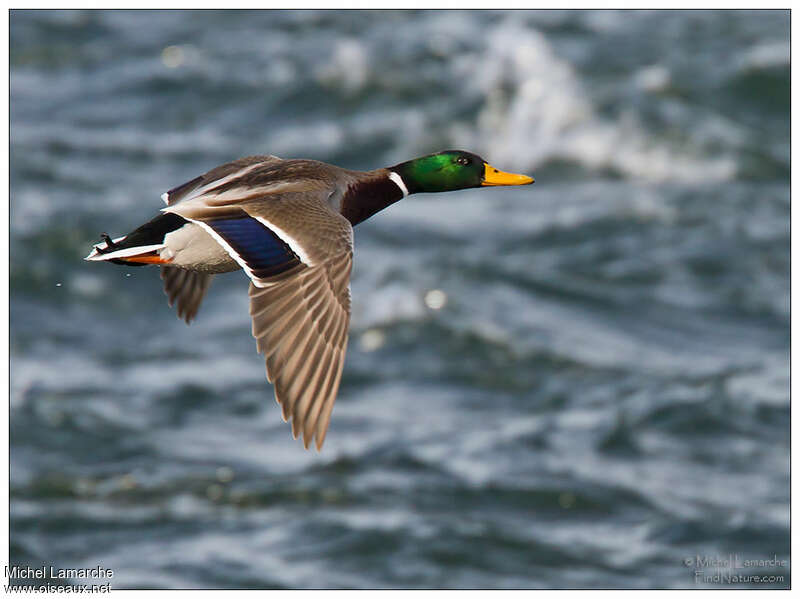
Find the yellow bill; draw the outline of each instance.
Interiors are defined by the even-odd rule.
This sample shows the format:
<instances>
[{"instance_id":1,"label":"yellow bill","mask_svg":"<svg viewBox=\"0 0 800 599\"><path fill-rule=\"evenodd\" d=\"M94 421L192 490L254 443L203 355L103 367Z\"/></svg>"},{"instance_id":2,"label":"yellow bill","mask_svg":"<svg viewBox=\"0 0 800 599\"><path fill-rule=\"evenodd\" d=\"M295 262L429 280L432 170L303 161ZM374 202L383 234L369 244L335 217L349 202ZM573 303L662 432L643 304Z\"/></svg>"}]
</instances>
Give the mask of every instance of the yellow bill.
<instances>
[{"instance_id":1,"label":"yellow bill","mask_svg":"<svg viewBox=\"0 0 800 599\"><path fill-rule=\"evenodd\" d=\"M533 184L535 179L525 175L509 173L501 171L492 166L484 162L484 176L481 185L486 186L522 185Z\"/></svg>"}]
</instances>

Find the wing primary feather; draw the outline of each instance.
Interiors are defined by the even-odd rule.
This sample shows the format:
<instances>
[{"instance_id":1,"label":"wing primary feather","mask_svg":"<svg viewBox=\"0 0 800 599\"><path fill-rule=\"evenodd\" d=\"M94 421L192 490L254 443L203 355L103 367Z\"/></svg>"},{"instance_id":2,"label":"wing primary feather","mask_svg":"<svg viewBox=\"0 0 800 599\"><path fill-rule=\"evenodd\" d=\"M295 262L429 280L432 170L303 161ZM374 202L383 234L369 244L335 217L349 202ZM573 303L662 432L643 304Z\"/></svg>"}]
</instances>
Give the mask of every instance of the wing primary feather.
<instances>
[{"instance_id":1,"label":"wing primary feather","mask_svg":"<svg viewBox=\"0 0 800 599\"><path fill-rule=\"evenodd\" d=\"M296 427L298 434L304 426L306 418L309 400L313 398L313 393L316 389L317 384L321 371L319 367L326 345L324 341L320 336L313 339L314 344L310 352L306 363L293 382L289 392L293 392L298 381L302 381L302 387L297 390L297 399L294 405L292 417L292 421L293 431Z\"/></svg>"},{"instance_id":2,"label":"wing primary feather","mask_svg":"<svg viewBox=\"0 0 800 599\"><path fill-rule=\"evenodd\" d=\"M316 425L316 447L319 452L324 442L327 432L338 389L340 383L343 370L343 361L346 350L347 341L346 340L341 350L337 351L337 361L335 369L335 380L325 400L325 404Z\"/></svg>"},{"instance_id":3,"label":"wing primary feather","mask_svg":"<svg viewBox=\"0 0 800 599\"><path fill-rule=\"evenodd\" d=\"M284 364L284 370L293 373L293 377L287 390L291 389L293 383L301 378L295 369L300 361L301 368L303 359L308 359L306 352L308 346L311 341L316 339L313 323L305 321L296 334L296 337L286 345L291 348L289 355Z\"/></svg>"},{"instance_id":4,"label":"wing primary feather","mask_svg":"<svg viewBox=\"0 0 800 599\"><path fill-rule=\"evenodd\" d=\"M296 436L300 424L297 407L303 390L309 383L307 377L309 369L314 367L313 359L317 358L320 343L324 343L314 329L313 323L306 321L303 331L291 346L291 354L284 366L282 372L292 373L291 377L284 388L284 393L287 403L287 411L293 415L293 432Z\"/></svg>"},{"instance_id":5,"label":"wing primary feather","mask_svg":"<svg viewBox=\"0 0 800 599\"><path fill-rule=\"evenodd\" d=\"M338 348L333 348L330 343L319 337L319 345L318 350L314 357L314 362L317 366L316 371L306 387L296 407L297 417L301 419L304 431L304 439L306 447L311 443L315 422L320 408L325 398L320 395L327 380L333 358Z\"/></svg>"},{"instance_id":6,"label":"wing primary feather","mask_svg":"<svg viewBox=\"0 0 800 599\"><path fill-rule=\"evenodd\" d=\"M298 361L302 360L305 355L306 346L314 333L308 322L304 321L300 325L293 333L292 337L287 339L286 347L290 349L281 356L283 362L280 368L279 378L281 394L283 398L282 403L285 413L292 414L296 395L291 392L292 383L299 378L296 369L296 365Z\"/></svg>"},{"instance_id":7,"label":"wing primary feather","mask_svg":"<svg viewBox=\"0 0 800 599\"><path fill-rule=\"evenodd\" d=\"M318 416L325 401L324 395L332 376L335 365L336 353L337 349L326 351L325 361L321 369L323 376L320 377L317 388L305 419L303 437L308 446L311 442L313 438Z\"/></svg>"},{"instance_id":8,"label":"wing primary feather","mask_svg":"<svg viewBox=\"0 0 800 599\"><path fill-rule=\"evenodd\" d=\"M290 405L289 399L284 395L283 390L284 385L283 378L280 373L275 382L275 396L277 402L281 408L281 415L284 422L288 422L290 417Z\"/></svg>"}]
</instances>

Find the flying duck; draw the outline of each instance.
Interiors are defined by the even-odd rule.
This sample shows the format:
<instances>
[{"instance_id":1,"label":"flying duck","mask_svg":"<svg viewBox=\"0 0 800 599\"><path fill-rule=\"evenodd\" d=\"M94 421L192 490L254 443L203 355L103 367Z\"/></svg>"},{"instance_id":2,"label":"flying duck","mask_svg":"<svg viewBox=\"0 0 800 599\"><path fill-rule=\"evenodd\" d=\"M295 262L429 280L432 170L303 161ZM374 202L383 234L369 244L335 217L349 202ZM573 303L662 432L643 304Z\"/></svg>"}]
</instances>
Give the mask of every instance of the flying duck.
<instances>
[{"instance_id":1,"label":"flying duck","mask_svg":"<svg viewBox=\"0 0 800 599\"><path fill-rule=\"evenodd\" d=\"M176 305L178 315L188 323L194 318L215 274L242 269L250 279L249 291L252 332L259 352L265 355L267 379L272 384L285 421L291 420L293 438L301 435L306 449L315 438L317 450L322 448L340 381L347 344L350 309L349 281L353 256L353 226L412 193L441 192L477 187L532 184L531 176L501 172L473 153L451 150L416 158L390 167L365 172L348 170L318 161L302 159L281 159L273 155L245 157L215 168L161 195L166 205L156 217L125 236L112 239L104 233L85 260L128 265L159 265L169 305Z\"/></svg>"}]
</instances>

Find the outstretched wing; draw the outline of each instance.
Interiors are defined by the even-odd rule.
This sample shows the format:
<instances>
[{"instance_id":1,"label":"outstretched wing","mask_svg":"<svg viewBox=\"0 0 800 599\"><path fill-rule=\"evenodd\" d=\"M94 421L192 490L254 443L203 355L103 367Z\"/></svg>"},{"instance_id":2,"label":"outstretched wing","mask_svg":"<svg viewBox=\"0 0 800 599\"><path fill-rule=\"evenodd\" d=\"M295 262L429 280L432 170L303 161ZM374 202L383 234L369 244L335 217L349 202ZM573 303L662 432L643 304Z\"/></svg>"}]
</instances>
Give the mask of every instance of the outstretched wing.
<instances>
[{"instance_id":1,"label":"outstretched wing","mask_svg":"<svg viewBox=\"0 0 800 599\"><path fill-rule=\"evenodd\" d=\"M217 184L187 193L180 203L165 208L201 226L240 264L251 280L250 295L253 333L259 351L265 355L267 378L275 385L275 395L286 421L291 419L294 438L302 435L306 448L315 438L317 449L322 447L342 372L346 348L350 306L349 279L352 266L352 228L348 220L332 209L327 200L337 190L335 174L320 172L319 164L306 161L281 161L241 167L239 176L225 175Z\"/></svg>"},{"instance_id":2,"label":"outstretched wing","mask_svg":"<svg viewBox=\"0 0 800 599\"><path fill-rule=\"evenodd\" d=\"M164 282L164 291L168 298L169 306L177 305L177 315L189 324L195 317L210 285L213 275L196 272L174 267L165 267L161 266L161 278Z\"/></svg>"},{"instance_id":3,"label":"outstretched wing","mask_svg":"<svg viewBox=\"0 0 800 599\"><path fill-rule=\"evenodd\" d=\"M252 334L257 339L257 350L265 355L267 379L274 384L276 399L281 406L284 420L291 420L294 439L301 435L306 449L315 437L318 450L324 441L341 376L346 349L350 315L349 279L352 266L352 252L348 251L309 268L305 268L282 281L263 287L250 283L250 311L252 319Z\"/></svg>"}]
</instances>

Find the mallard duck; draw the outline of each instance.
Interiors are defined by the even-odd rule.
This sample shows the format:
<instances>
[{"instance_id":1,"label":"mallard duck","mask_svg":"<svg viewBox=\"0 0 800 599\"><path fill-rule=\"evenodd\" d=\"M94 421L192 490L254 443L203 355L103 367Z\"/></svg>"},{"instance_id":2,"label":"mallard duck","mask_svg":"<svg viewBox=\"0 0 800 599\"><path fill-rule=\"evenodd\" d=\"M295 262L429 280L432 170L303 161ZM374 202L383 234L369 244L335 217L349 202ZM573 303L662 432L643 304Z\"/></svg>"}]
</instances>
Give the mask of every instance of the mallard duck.
<instances>
[{"instance_id":1,"label":"mallard duck","mask_svg":"<svg viewBox=\"0 0 800 599\"><path fill-rule=\"evenodd\" d=\"M315 438L318 451L323 446L340 380L347 344L350 313L349 281L353 256L353 226L412 193L441 192L477 187L532 184L531 176L501 172L473 153L451 150L416 158L390 167L365 172L348 170L318 161L302 159L281 159L273 155L246 157L220 166L161 195L166 205L156 217L125 236L112 239L104 233L85 260L130 265L159 265L169 305L176 305L178 315L188 323L194 318L215 274L242 269L250 279L249 291L252 331L259 352L265 355L267 379L272 384L285 421L291 420L293 438L301 435L306 449Z\"/></svg>"}]
</instances>

